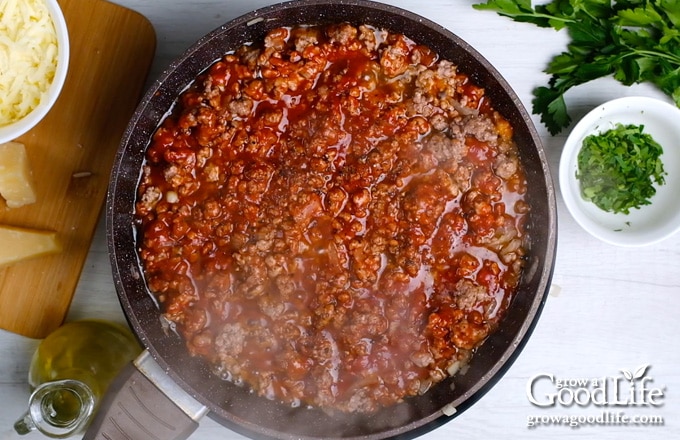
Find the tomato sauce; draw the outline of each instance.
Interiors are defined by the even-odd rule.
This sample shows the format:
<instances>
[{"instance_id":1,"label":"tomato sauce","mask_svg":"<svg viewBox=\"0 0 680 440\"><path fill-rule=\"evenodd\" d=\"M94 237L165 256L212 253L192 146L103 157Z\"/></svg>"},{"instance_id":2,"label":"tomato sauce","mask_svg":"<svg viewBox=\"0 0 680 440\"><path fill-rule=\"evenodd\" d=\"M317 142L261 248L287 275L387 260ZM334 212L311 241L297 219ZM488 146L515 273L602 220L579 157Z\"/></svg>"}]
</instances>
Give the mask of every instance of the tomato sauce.
<instances>
[{"instance_id":1,"label":"tomato sauce","mask_svg":"<svg viewBox=\"0 0 680 440\"><path fill-rule=\"evenodd\" d=\"M510 126L479 87L449 61L400 34L370 27L341 24L323 27L305 26L273 30L260 44L251 44L223 57L196 79L155 133L149 147L136 205L140 257L148 285L162 306L164 315L176 324L192 354L206 358L221 377L246 384L261 395L293 405L311 405L348 411L369 412L424 392L468 362L475 349L494 331L508 306L521 275L525 250L526 184Z\"/></svg>"}]
</instances>

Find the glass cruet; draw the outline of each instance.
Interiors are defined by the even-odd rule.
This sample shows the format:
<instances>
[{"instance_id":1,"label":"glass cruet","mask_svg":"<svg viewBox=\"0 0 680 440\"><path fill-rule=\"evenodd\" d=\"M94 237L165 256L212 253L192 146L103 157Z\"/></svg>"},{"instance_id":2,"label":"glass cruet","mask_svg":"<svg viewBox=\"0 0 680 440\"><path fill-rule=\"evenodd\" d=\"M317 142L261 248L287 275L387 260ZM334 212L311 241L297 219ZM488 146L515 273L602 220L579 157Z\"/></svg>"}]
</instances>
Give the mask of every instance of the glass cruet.
<instances>
[{"instance_id":1,"label":"glass cruet","mask_svg":"<svg viewBox=\"0 0 680 440\"><path fill-rule=\"evenodd\" d=\"M22 435L27 434L36 429L48 437L59 438L65 438L82 432L94 411L95 403L95 396L89 387L84 383L78 380L67 379L44 383L34 390L29 399L29 408L22 418L16 421L14 425L15 431Z\"/></svg>"},{"instance_id":2,"label":"glass cruet","mask_svg":"<svg viewBox=\"0 0 680 440\"><path fill-rule=\"evenodd\" d=\"M65 438L84 432L96 409L99 401L110 384L124 366L133 360L141 352L141 348L127 327L108 321L89 319L66 323L41 341L32 358L29 373L28 381L32 391L26 413L14 423L14 430L21 435L37 430L50 438Z\"/></svg>"}]
</instances>

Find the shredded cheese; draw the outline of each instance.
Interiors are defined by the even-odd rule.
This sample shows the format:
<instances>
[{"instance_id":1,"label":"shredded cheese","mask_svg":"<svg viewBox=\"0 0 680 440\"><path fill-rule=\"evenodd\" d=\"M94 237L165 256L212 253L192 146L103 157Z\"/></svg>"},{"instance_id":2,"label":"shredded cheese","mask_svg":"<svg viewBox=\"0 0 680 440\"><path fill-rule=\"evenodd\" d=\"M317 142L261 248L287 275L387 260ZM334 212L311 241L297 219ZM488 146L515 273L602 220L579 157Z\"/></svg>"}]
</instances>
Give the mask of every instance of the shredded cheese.
<instances>
[{"instance_id":1,"label":"shredded cheese","mask_svg":"<svg viewBox=\"0 0 680 440\"><path fill-rule=\"evenodd\" d=\"M55 27L44 0L0 0L0 126L5 126L22 118L35 109L45 95L55 75L57 63L58 45Z\"/></svg>"}]
</instances>

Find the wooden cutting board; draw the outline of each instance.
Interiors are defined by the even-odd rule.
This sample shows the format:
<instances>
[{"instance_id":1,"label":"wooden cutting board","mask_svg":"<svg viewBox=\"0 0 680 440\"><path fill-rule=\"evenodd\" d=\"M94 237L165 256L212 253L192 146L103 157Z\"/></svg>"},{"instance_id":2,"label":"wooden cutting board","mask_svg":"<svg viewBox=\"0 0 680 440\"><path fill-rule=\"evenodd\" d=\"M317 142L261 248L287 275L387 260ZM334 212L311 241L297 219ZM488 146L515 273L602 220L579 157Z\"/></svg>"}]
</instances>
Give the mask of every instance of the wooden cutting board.
<instances>
[{"instance_id":1,"label":"wooden cutting board","mask_svg":"<svg viewBox=\"0 0 680 440\"><path fill-rule=\"evenodd\" d=\"M42 338L58 327L65 318L78 282L105 199L111 168L120 139L142 93L155 51L156 35L151 23L139 13L102 0L59 0L66 19L71 43L71 58L67 79L57 103L39 126L17 140L25 144L35 181L38 201L32 205L9 210L0 199L0 224L57 231L64 249L60 254L28 260L0 269L0 328L33 338Z\"/></svg>"}]
</instances>

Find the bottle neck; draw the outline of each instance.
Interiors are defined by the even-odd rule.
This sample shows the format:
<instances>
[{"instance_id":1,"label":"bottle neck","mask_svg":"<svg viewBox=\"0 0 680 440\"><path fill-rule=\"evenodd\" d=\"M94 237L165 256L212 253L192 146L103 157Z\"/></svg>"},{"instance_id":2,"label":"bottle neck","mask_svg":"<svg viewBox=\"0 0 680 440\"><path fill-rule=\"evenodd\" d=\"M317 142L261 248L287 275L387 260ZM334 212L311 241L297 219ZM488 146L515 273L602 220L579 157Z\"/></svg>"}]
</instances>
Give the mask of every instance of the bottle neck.
<instances>
[{"instance_id":1,"label":"bottle neck","mask_svg":"<svg viewBox=\"0 0 680 440\"><path fill-rule=\"evenodd\" d=\"M22 435L34 430L38 430L47 436L55 438L64 438L79 433L86 427L95 406L95 398L93 392L85 383L75 380L67 379L44 383L36 388L29 400L29 408L25 415L15 423L14 427L16 432Z\"/></svg>"}]
</instances>

